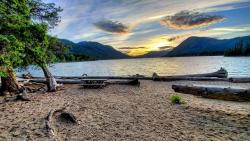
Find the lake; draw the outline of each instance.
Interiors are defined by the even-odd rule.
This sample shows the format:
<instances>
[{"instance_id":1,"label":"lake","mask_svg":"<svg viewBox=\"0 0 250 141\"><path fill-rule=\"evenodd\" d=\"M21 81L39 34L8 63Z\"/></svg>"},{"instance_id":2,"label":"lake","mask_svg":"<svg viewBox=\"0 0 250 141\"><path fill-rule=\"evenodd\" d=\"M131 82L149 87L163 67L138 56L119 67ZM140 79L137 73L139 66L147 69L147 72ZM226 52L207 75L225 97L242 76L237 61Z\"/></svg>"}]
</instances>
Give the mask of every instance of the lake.
<instances>
[{"instance_id":1,"label":"lake","mask_svg":"<svg viewBox=\"0 0 250 141\"><path fill-rule=\"evenodd\" d=\"M82 62L60 63L54 64L49 67L53 75L68 76L81 76L82 74L86 74L90 76L115 76L132 75L139 74L147 76L151 76L153 72L155 72L161 75L176 75L187 74L206 73L215 71L223 67L229 72L229 76L250 76L250 57L234 57L212 56L205 56L201 57L183 57L161 58L153 58L131 59L109 60L88 61ZM35 69L31 66L28 70L32 75L37 76L43 76L42 70ZM18 72L18 76L19 74L25 72Z\"/></svg>"}]
</instances>

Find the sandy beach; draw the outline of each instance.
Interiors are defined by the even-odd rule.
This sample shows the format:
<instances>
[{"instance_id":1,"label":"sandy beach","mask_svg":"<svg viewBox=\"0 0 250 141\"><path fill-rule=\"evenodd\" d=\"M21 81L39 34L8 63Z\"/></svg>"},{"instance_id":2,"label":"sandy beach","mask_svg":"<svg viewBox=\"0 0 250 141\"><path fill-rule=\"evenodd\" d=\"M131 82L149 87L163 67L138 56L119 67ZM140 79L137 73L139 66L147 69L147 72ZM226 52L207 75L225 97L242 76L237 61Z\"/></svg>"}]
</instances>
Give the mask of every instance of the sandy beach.
<instances>
[{"instance_id":1,"label":"sandy beach","mask_svg":"<svg viewBox=\"0 0 250 141\"><path fill-rule=\"evenodd\" d=\"M120 85L110 85L102 89L83 89L78 85L64 85L62 90L52 93L44 93L40 92L27 94L31 101L24 102L20 101L4 101L4 97L0 97L0 140L39 140L44 141L53 139L46 136L44 132L45 122L45 118L50 110L62 108L66 103L69 107L67 110L76 116L78 124L65 123L58 119L57 115L55 116L52 124L55 129L55 133L58 140L67 140L71 141L86 140L100 140L104 141L121 140L146 140L150 141L155 140L188 140L192 141L211 140L227 140L244 141L250 139L250 102L235 102L201 98L191 95L176 93L171 89L172 84L208 84L215 85L238 86L245 88L250 88L250 83L240 84L234 84L226 82L194 82L188 81L166 82L154 82L145 80L141 82L141 87ZM172 104L169 98L172 95L178 95L182 97L185 103L180 105Z\"/></svg>"}]
</instances>

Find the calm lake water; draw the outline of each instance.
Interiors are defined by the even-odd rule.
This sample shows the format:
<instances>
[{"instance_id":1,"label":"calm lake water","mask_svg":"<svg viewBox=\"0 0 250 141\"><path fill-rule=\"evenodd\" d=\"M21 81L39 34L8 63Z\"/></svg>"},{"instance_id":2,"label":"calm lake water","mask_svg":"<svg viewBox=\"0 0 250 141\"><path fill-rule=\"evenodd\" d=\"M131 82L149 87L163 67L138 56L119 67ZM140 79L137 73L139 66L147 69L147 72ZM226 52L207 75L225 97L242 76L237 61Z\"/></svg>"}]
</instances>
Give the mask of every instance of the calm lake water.
<instances>
[{"instance_id":1,"label":"calm lake water","mask_svg":"<svg viewBox=\"0 0 250 141\"><path fill-rule=\"evenodd\" d=\"M86 74L90 76L115 76L130 75L139 74L149 76L151 76L153 72L155 72L161 75L174 75L187 74L204 73L216 71L222 67L226 68L229 72L229 76L250 76L250 57L233 57L211 56L206 57L184 57L162 58L156 58L134 59L108 60L90 61L82 62L64 63L60 63L51 65L50 69L53 75L68 76L79 76L83 74ZM37 76L43 76L42 71L31 67L26 71L29 71L32 75ZM23 73L22 71L17 74Z\"/></svg>"}]
</instances>

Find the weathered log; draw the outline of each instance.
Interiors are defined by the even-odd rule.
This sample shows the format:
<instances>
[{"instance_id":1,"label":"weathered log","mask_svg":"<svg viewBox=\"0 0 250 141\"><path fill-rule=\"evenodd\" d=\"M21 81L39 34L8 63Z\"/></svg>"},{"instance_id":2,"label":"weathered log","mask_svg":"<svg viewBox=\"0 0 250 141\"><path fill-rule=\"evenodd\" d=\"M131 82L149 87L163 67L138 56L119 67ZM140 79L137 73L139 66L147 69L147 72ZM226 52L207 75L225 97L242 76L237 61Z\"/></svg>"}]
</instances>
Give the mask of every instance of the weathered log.
<instances>
[{"instance_id":1,"label":"weathered log","mask_svg":"<svg viewBox=\"0 0 250 141\"><path fill-rule=\"evenodd\" d=\"M138 79L132 79L134 80L129 79L127 80L116 80L108 81L105 83L110 84L121 84L134 85L138 85L140 83ZM56 79L57 83L62 84L82 84L85 82L83 80L79 79ZM45 85L47 81L44 79L32 79L28 81L30 82L41 83L45 83Z\"/></svg>"},{"instance_id":2,"label":"weathered log","mask_svg":"<svg viewBox=\"0 0 250 141\"><path fill-rule=\"evenodd\" d=\"M217 99L221 100L238 101L250 101L250 89L237 88L212 86L200 86L190 85L192 86L184 85L172 85L172 89L176 92L188 94L190 94L203 97L206 98Z\"/></svg>"},{"instance_id":3,"label":"weathered log","mask_svg":"<svg viewBox=\"0 0 250 141\"><path fill-rule=\"evenodd\" d=\"M134 75L136 76L71 76L67 77L63 76L55 76L55 78L60 79L133 79L148 80L152 80L152 77L142 76Z\"/></svg>"},{"instance_id":4,"label":"weathered log","mask_svg":"<svg viewBox=\"0 0 250 141\"><path fill-rule=\"evenodd\" d=\"M148 80L152 80L152 77L142 76L144 75L140 75L136 74L138 75L128 76L86 76L88 75L80 76L54 76L54 78L59 79L137 79ZM44 79L44 77L36 77L32 76L33 79ZM23 77L24 76L19 76L19 78L23 79L27 79Z\"/></svg>"},{"instance_id":5,"label":"weathered log","mask_svg":"<svg viewBox=\"0 0 250 141\"><path fill-rule=\"evenodd\" d=\"M235 83L250 83L250 77L240 77L236 78L229 78L229 81Z\"/></svg>"},{"instance_id":6,"label":"weathered log","mask_svg":"<svg viewBox=\"0 0 250 141\"><path fill-rule=\"evenodd\" d=\"M200 78L207 77L225 78L227 78L228 73L227 72L224 68L221 68L221 69L215 72L202 74L183 75L169 76L158 76L155 72L152 77L149 77L142 75L137 74L132 76L87 76L86 74L82 76L54 76L54 78L63 80L66 79L130 79L149 80L153 80L158 81L163 80L169 81L178 80L182 80L182 79L186 80L186 78L188 79L191 77L202 77ZM44 79L44 77L33 77L31 78L38 79ZM75 83L76 81L72 82Z\"/></svg>"},{"instance_id":7,"label":"weathered log","mask_svg":"<svg viewBox=\"0 0 250 141\"><path fill-rule=\"evenodd\" d=\"M228 81L228 79L227 78L223 78L207 77L166 77L163 79L160 80L163 81L176 81L181 80L198 81ZM83 81L80 79L56 79L57 83L62 84L83 84ZM109 81L106 83L110 84L108 83L115 84L127 84L131 83L135 80L137 79L130 80L132 79L130 79L126 81ZM32 79L30 80L29 81L29 82L42 83L46 84L47 81L44 79Z\"/></svg>"},{"instance_id":8,"label":"weathered log","mask_svg":"<svg viewBox=\"0 0 250 141\"><path fill-rule=\"evenodd\" d=\"M80 80L79 79L77 80L61 79L56 79L56 82L60 84L60 83L63 84L81 84L84 83ZM48 82L44 79L32 79L28 81L31 82L42 83L46 84Z\"/></svg>"},{"instance_id":9,"label":"weathered log","mask_svg":"<svg viewBox=\"0 0 250 141\"><path fill-rule=\"evenodd\" d=\"M229 81L228 78L224 78L210 77L165 77L159 80L154 80L157 81L177 81L181 80L198 81ZM56 79L56 82L60 84L81 84L83 83L81 79ZM136 80L137 79L133 79L129 78L129 79L126 80L128 81L118 81L120 80L111 81L107 82L109 83L109 82L113 84L128 84L128 82L130 82L134 80ZM27 81L30 81L28 82L42 83L46 84L47 81L44 79L31 79ZM139 77L138 80L140 79ZM122 80L124 80L123 78Z\"/></svg>"},{"instance_id":10,"label":"weathered log","mask_svg":"<svg viewBox=\"0 0 250 141\"><path fill-rule=\"evenodd\" d=\"M162 77L152 80L155 81L179 81L183 80L194 81L229 81L228 78L224 78L210 77L181 77L183 76L177 77L168 76L170 77L165 76L167 77Z\"/></svg>"},{"instance_id":11,"label":"weathered log","mask_svg":"<svg viewBox=\"0 0 250 141\"><path fill-rule=\"evenodd\" d=\"M193 77L198 78L203 78L207 77L212 78L227 78L228 74L228 72L223 68L221 68L221 69L215 72L202 74L198 74L184 75L168 76L160 76L156 73L153 73L152 79L155 81L169 81L184 80L189 80L193 78Z\"/></svg>"}]
</instances>

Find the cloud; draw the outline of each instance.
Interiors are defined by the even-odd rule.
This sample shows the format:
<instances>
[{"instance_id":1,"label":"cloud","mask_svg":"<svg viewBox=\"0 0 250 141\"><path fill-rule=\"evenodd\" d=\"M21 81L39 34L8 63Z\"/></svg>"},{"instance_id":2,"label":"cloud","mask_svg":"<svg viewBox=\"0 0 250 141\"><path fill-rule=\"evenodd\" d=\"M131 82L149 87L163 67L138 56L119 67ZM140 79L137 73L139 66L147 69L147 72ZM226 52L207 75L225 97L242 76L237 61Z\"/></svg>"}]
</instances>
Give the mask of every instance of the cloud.
<instances>
[{"instance_id":1,"label":"cloud","mask_svg":"<svg viewBox=\"0 0 250 141\"><path fill-rule=\"evenodd\" d=\"M172 36L174 37L169 37L167 40L170 42L177 40L183 37L181 36Z\"/></svg>"},{"instance_id":2,"label":"cloud","mask_svg":"<svg viewBox=\"0 0 250 141\"><path fill-rule=\"evenodd\" d=\"M215 15L208 15L197 12L187 11L181 11L172 16L167 16L161 19L160 23L165 26L175 29L181 29L185 30L186 29L192 29L198 27L204 27L218 22L224 20L224 17Z\"/></svg>"},{"instance_id":3,"label":"cloud","mask_svg":"<svg viewBox=\"0 0 250 141\"><path fill-rule=\"evenodd\" d=\"M122 23L117 21L106 20L102 20L104 21L101 21L94 23L95 27L97 27L97 28L110 33L122 34L126 34L130 32L130 28Z\"/></svg>"},{"instance_id":4,"label":"cloud","mask_svg":"<svg viewBox=\"0 0 250 141\"><path fill-rule=\"evenodd\" d=\"M179 0L175 1L171 0L104 0L86 0L45 0L48 2L55 2L57 6L60 6L65 10L60 14L62 22L54 29L49 34L58 35L59 38L64 38L72 40L75 42L84 41L82 40L94 41L113 46L117 49L120 47L137 47L144 46L149 49L156 50L159 42L167 43L165 45L175 46L179 44L185 37L168 43L167 40L169 37L187 33L190 30L170 30L170 29L160 25L159 22L163 17L174 15L174 14L184 10L193 10L204 13L214 13L219 11L229 18L227 21L223 22L223 25L219 25L218 27L236 26L240 24L245 24L249 23L247 15L249 10L239 10L250 5L243 2L249 2L249 0ZM131 30L129 33L121 36L116 36L112 35L120 33L108 32L114 34L108 34L105 32L100 32L100 29L93 26L93 23L104 20L103 19L115 21L119 21L120 22ZM236 33L232 34L224 31L211 30L201 36L213 36L222 38L230 36L236 36ZM163 41L158 39L162 37L166 38ZM234 14L229 10L236 10ZM243 32L236 32L242 36ZM130 51L136 51L136 49L131 49ZM237 13L237 8L241 13ZM216 24L213 28L217 27ZM127 51L125 49L121 51ZM242 16L235 16L240 15Z\"/></svg>"},{"instance_id":5,"label":"cloud","mask_svg":"<svg viewBox=\"0 0 250 141\"><path fill-rule=\"evenodd\" d=\"M145 49L147 47L121 47L118 49L125 50L138 49Z\"/></svg>"},{"instance_id":6,"label":"cloud","mask_svg":"<svg viewBox=\"0 0 250 141\"><path fill-rule=\"evenodd\" d=\"M164 47L159 47L160 50L166 50L174 48L171 46L162 46Z\"/></svg>"}]
</instances>

